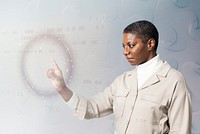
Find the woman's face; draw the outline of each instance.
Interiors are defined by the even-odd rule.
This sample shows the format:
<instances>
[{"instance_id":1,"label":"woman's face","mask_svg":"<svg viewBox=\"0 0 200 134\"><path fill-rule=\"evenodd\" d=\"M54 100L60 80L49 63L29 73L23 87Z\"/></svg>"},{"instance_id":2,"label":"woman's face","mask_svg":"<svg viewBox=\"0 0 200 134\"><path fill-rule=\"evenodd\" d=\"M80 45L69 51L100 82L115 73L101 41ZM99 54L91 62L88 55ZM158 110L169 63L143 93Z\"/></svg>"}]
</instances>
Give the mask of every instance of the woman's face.
<instances>
[{"instance_id":1,"label":"woman's face","mask_svg":"<svg viewBox=\"0 0 200 134\"><path fill-rule=\"evenodd\" d=\"M140 39L137 35L130 33L124 33L123 36L123 44L122 42L124 49L124 51L123 52L126 57L128 61L131 65L139 65L146 62L152 58L153 58L152 55L152 48L150 48L152 44L149 42L151 42L150 40L146 43L148 44L144 44L141 38Z\"/></svg>"}]
</instances>

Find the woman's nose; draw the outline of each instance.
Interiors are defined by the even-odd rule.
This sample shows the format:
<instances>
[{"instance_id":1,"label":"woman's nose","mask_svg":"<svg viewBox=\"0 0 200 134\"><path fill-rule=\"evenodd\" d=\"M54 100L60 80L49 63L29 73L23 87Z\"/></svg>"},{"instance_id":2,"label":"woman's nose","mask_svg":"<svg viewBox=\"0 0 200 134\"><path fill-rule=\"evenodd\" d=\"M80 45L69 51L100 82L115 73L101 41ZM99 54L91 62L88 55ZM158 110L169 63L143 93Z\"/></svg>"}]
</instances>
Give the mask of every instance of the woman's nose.
<instances>
[{"instance_id":1,"label":"woman's nose","mask_svg":"<svg viewBox=\"0 0 200 134\"><path fill-rule=\"evenodd\" d=\"M124 46L124 52L123 50L124 55L130 54L129 53L129 47L128 46Z\"/></svg>"}]
</instances>

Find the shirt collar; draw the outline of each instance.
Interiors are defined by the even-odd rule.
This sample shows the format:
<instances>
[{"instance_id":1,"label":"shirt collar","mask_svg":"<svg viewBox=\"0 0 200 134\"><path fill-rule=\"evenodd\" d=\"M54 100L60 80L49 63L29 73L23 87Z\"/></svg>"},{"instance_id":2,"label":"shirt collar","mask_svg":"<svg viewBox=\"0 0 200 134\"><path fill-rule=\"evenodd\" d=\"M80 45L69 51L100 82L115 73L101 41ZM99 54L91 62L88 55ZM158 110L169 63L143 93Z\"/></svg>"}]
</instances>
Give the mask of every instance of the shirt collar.
<instances>
[{"instance_id":1,"label":"shirt collar","mask_svg":"<svg viewBox=\"0 0 200 134\"><path fill-rule=\"evenodd\" d=\"M137 71L145 71L149 70L150 71L154 69L161 63L162 63L162 61L159 56L159 54L158 54L150 60L142 64L136 66Z\"/></svg>"}]
</instances>

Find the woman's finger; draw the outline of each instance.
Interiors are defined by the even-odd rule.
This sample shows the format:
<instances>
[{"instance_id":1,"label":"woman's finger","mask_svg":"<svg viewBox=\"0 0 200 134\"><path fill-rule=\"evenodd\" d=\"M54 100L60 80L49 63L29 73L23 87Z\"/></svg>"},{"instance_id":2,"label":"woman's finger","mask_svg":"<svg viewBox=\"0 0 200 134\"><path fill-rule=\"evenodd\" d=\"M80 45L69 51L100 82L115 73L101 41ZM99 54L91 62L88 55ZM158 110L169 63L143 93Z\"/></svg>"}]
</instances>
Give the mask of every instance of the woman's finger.
<instances>
[{"instance_id":1,"label":"woman's finger","mask_svg":"<svg viewBox=\"0 0 200 134\"><path fill-rule=\"evenodd\" d=\"M48 78L52 78L54 75L54 71L55 73L54 69L48 69L47 74Z\"/></svg>"},{"instance_id":2,"label":"woman's finger","mask_svg":"<svg viewBox=\"0 0 200 134\"><path fill-rule=\"evenodd\" d=\"M60 70L60 69L56 62L54 58L52 56L52 60L54 68Z\"/></svg>"}]
</instances>

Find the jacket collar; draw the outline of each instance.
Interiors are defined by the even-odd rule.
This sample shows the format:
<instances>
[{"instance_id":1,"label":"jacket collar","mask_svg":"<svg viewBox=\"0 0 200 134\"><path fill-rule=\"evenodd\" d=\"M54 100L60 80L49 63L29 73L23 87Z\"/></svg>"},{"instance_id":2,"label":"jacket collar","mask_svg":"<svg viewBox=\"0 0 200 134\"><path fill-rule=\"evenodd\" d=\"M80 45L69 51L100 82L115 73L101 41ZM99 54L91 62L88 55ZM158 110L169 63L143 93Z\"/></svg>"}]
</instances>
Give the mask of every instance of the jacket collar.
<instances>
[{"instance_id":1,"label":"jacket collar","mask_svg":"<svg viewBox=\"0 0 200 134\"><path fill-rule=\"evenodd\" d=\"M171 66L165 61L163 61L162 65L161 65L159 70L154 74L142 85L141 89L143 89L149 86L159 82L162 76L164 78L166 77L168 73L171 68ZM132 69L134 70L127 72L127 76L128 76L131 78L129 79L131 83L134 83L129 85L133 86L128 89L130 89L135 88L133 89L137 89L137 78L136 69Z\"/></svg>"},{"instance_id":2,"label":"jacket collar","mask_svg":"<svg viewBox=\"0 0 200 134\"><path fill-rule=\"evenodd\" d=\"M161 79L161 77L165 78L165 76L166 78L169 71L171 68L171 66L165 61L164 61L159 70L160 71L158 71L154 74L147 80L146 81L142 86L141 89L143 89L149 86L159 82Z\"/></svg>"}]
</instances>

